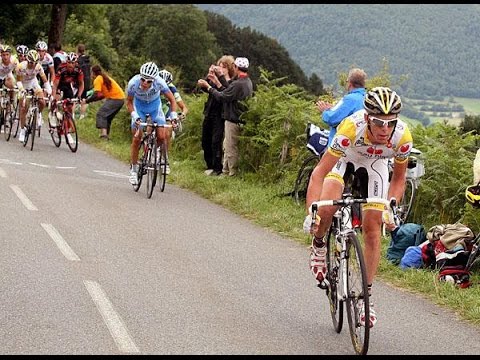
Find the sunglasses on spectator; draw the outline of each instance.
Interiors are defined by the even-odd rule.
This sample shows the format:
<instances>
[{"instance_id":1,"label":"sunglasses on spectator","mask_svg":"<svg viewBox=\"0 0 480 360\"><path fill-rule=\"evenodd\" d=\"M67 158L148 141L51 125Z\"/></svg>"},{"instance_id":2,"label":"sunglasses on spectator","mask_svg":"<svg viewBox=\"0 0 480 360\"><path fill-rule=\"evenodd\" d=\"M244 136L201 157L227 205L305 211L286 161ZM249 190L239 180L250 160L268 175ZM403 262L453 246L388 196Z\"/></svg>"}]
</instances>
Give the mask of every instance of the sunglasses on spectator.
<instances>
[{"instance_id":1,"label":"sunglasses on spectator","mask_svg":"<svg viewBox=\"0 0 480 360\"><path fill-rule=\"evenodd\" d=\"M370 119L374 125L380 127L384 127L385 125L390 128L395 127L399 119L400 118L388 119L390 120L385 120L371 116L369 116Z\"/></svg>"},{"instance_id":2,"label":"sunglasses on spectator","mask_svg":"<svg viewBox=\"0 0 480 360\"><path fill-rule=\"evenodd\" d=\"M142 77L141 80L142 82L146 82L150 84L151 82L152 84L154 80L152 79L146 79Z\"/></svg>"}]
</instances>

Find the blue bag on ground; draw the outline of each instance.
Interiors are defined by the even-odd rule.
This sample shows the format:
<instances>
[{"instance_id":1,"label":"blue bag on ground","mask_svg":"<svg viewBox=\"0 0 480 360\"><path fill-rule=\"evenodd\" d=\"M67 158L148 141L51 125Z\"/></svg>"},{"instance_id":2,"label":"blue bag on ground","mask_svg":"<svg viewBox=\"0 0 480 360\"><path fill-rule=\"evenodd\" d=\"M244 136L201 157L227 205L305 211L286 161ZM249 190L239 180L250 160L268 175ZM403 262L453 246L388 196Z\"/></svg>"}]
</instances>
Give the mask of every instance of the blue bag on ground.
<instances>
[{"instance_id":1,"label":"blue bag on ground","mask_svg":"<svg viewBox=\"0 0 480 360\"><path fill-rule=\"evenodd\" d=\"M391 241L386 254L387 259L392 263L398 265L405 253L407 248L410 246L418 246L426 240L426 233L423 226L418 224L412 223L406 223L394 229L391 233Z\"/></svg>"},{"instance_id":2,"label":"blue bag on ground","mask_svg":"<svg viewBox=\"0 0 480 360\"><path fill-rule=\"evenodd\" d=\"M422 252L421 248L418 246L410 246L406 249L405 253L400 262L400 268L404 269L411 268L423 268Z\"/></svg>"}]
</instances>

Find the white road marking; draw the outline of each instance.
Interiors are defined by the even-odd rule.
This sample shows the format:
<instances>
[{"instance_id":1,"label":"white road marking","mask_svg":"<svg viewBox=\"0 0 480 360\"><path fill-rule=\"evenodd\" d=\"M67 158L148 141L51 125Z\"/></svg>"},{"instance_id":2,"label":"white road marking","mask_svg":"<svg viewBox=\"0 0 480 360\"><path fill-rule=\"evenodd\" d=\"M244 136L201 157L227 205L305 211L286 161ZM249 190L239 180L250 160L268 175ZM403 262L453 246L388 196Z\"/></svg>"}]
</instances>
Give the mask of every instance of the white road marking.
<instances>
[{"instance_id":1,"label":"white road marking","mask_svg":"<svg viewBox=\"0 0 480 360\"><path fill-rule=\"evenodd\" d=\"M98 283L94 281L84 280L84 284L91 297L100 313L120 351L128 353L138 353L139 349L138 348L129 334L128 330L119 314L114 310L113 306Z\"/></svg>"},{"instance_id":2,"label":"white road marking","mask_svg":"<svg viewBox=\"0 0 480 360\"><path fill-rule=\"evenodd\" d=\"M29 164L40 167L49 168L51 167L48 165L35 163L29 162Z\"/></svg>"},{"instance_id":3,"label":"white road marking","mask_svg":"<svg viewBox=\"0 0 480 360\"><path fill-rule=\"evenodd\" d=\"M23 164L20 162L16 162L6 159L0 159L0 163L8 164L21 165Z\"/></svg>"},{"instance_id":4,"label":"white road marking","mask_svg":"<svg viewBox=\"0 0 480 360\"><path fill-rule=\"evenodd\" d=\"M56 169L76 169L76 167L62 166L55 166Z\"/></svg>"},{"instance_id":5,"label":"white road marking","mask_svg":"<svg viewBox=\"0 0 480 360\"><path fill-rule=\"evenodd\" d=\"M21 201L25 207L29 210L33 211L37 211L38 210L36 206L33 205L33 204L27 197L19 187L15 185L11 184L10 187Z\"/></svg>"},{"instance_id":6,"label":"white road marking","mask_svg":"<svg viewBox=\"0 0 480 360\"><path fill-rule=\"evenodd\" d=\"M115 177L120 178L128 178L129 176L130 175L121 174L113 172L100 170L92 170L96 173L105 176Z\"/></svg>"},{"instance_id":7,"label":"white road marking","mask_svg":"<svg viewBox=\"0 0 480 360\"><path fill-rule=\"evenodd\" d=\"M5 171L1 168L0 169L0 177L5 178L7 177L7 175Z\"/></svg>"},{"instance_id":8,"label":"white road marking","mask_svg":"<svg viewBox=\"0 0 480 360\"><path fill-rule=\"evenodd\" d=\"M80 259L71 248L58 232L54 226L50 224L41 223L41 225L53 240L56 244L59 249L62 253L68 260L75 261L80 261Z\"/></svg>"}]
</instances>

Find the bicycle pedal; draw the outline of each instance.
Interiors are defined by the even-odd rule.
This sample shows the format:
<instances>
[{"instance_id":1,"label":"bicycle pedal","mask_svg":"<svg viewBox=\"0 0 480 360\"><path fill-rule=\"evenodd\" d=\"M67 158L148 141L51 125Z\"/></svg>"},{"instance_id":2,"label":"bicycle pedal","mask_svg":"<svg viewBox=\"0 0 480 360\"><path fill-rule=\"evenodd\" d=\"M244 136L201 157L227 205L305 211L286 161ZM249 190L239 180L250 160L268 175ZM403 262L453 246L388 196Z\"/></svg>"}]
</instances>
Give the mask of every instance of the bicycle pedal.
<instances>
[{"instance_id":1,"label":"bicycle pedal","mask_svg":"<svg viewBox=\"0 0 480 360\"><path fill-rule=\"evenodd\" d=\"M323 290L327 290L328 289L330 284L329 284L328 280L325 279L323 280L318 284L317 285L319 288Z\"/></svg>"}]
</instances>

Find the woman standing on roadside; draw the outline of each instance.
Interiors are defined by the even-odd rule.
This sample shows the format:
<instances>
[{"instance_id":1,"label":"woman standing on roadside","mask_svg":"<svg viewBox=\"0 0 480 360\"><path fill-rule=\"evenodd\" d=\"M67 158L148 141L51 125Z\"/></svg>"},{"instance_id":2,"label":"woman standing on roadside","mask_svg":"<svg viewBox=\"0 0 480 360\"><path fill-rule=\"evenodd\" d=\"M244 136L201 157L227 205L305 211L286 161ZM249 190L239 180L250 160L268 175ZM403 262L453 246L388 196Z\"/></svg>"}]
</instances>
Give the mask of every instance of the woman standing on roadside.
<instances>
[{"instance_id":1,"label":"woman standing on roadside","mask_svg":"<svg viewBox=\"0 0 480 360\"><path fill-rule=\"evenodd\" d=\"M112 121L115 116L120 110L124 104L125 93L115 80L110 77L103 71L99 65L95 65L92 67L93 79L94 77L93 86L94 93L89 97L82 101L87 104L92 102L101 100L105 98L106 100L99 109L96 115L96 126L100 131L100 138L102 139L109 140L110 129Z\"/></svg>"}]
</instances>

